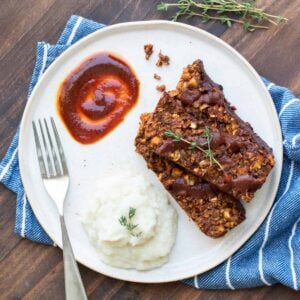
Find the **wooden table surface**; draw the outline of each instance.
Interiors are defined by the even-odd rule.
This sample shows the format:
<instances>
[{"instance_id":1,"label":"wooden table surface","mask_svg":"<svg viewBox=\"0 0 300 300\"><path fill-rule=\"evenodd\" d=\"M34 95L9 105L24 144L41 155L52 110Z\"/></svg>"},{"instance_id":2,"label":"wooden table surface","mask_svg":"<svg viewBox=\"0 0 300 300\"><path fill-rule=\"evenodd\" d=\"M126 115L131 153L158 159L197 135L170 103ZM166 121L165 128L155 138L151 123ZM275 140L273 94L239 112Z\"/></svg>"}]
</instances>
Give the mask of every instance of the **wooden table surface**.
<instances>
[{"instance_id":1,"label":"wooden table surface","mask_svg":"<svg viewBox=\"0 0 300 300\"><path fill-rule=\"evenodd\" d=\"M128 21L158 19L168 19L170 14L157 12L155 8L160 1L150 0L41 0L0 0L0 157L4 155L20 121L26 102L28 86L35 59L35 46L37 41L43 40L54 44L71 14L75 14L108 24L112 24ZM1 185L0 188L0 299L64 299L63 263L61 249L33 243L14 235L15 209L15 195ZM262 7L267 7L270 12L283 15L289 18L288 23L278 27L274 26L268 30L245 34L243 30L236 25L229 29L214 22L203 25L196 19L187 20L189 24L199 26L219 37L231 45L246 57L259 73L277 83L291 88L298 97L300 93L300 61L299 57L300 47L300 0L264 0L255 2ZM231 291L196 290L179 282L152 285L128 283L103 276L81 266L80 270L90 299L228 299L300 299L300 294L286 287L279 285L268 287Z\"/></svg>"}]
</instances>

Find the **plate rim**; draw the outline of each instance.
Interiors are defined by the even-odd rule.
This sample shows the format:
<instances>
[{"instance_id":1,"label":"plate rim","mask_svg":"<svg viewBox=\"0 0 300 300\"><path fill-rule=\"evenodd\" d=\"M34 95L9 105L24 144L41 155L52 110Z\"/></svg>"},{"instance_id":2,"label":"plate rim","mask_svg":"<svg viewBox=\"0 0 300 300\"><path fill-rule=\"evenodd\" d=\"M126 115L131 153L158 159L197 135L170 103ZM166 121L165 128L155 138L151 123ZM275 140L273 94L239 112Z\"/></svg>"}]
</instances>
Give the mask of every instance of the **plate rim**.
<instances>
[{"instance_id":1,"label":"plate rim","mask_svg":"<svg viewBox=\"0 0 300 300\"><path fill-rule=\"evenodd\" d=\"M98 35L105 34L106 31L122 29L128 27L140 27L152 25L159 26L170 26L175 29L179 27L183 29L190 30L216 42L220 43L239 59L252 74L264 93L264 98L268 99L269 105L274 122L273 127L278 139L278 145L280 145L278 156L279 161L276 161L279 176L274 177L275 185L272 192L272 201L270 201L267 209L253 225L253 230L248 232L245 237L235 250L230 254L215 260L215 262L208 268L199 273L194 270L190 272L188 271L181 275L170 279L169 278L154 280L149 280L142 278L140 280L129 278L125 276L118 276L118 273L111 274L97 270L85 260L76 258L76 260L88 268L96 272L112 278L131 282L146 283L161 283L172 282L184 279L198 275L212 269L225 261L242 247L257 230L266 218L274 202L278 189L282 171L283 157L283 150L281 129L278 117L274 103L269 93L260 76L244 56L220 38L200 28L190 25L178 22L174 22L165 20L146 20L144 21L124 22L104 27L84 37L64 51L47 69L41 76L33 89L31 94L27 101L23 114L20 126L20 131L18 145L18 156L20 168L20 173L24 188L25 193L35 215L42 227L51 239L62 249L61 243L47 227L47 222L38 217L39 207L30 201L30 191L28 194L28 186L26 189L24 182L26 182L25 175L25 166L23 162L23 148L20 146L23 144L25 125L31 102L35 95L41 83L56 66L68 56L70 52L74 51L82 45L90 40L92 41Z\"/></svg>"}]
</instances>

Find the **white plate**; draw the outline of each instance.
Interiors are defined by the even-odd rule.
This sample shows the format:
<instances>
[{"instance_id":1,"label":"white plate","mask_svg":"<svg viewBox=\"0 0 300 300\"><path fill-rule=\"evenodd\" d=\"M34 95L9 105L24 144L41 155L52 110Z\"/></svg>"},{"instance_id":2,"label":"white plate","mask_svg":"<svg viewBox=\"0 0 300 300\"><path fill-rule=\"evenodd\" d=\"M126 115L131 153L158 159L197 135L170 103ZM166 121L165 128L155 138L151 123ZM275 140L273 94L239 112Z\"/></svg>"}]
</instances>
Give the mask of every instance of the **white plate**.
<instances>
[{"instance_id":1,"label":"white plate","mask_svg":"<svg viewBox=\"0 0 300 300\"><path fill-rule=\"evenodd\" d=\"M258 75L245 59L233 49L221 40L202 30L182 24L164 21L148 21L114 25L98 31L81 40L60 56L45 73L35 88L27 104L22 121L20 134L19 149L20 170L25 190L36 217L50 237L61 247L61 235L58 216L55 206L43 188L37 161L31 124L32 120L51 115L55 118L63 143L71 176L71 184L67 199L66 216L67 224L77 260L88 267L105 275L129 281L150 283L174 281L207 271L222 262L243 245L264 220L273 202L280 178L282 163L282 144L280 127L272 100ZM276 161L276 165L262 189L258 191L252 203L245 205L248 219L221 239L211 239L202 234L178 207L173 199L171 200L179 213L178 233L176 243L172 251L169 262L161 267L150 271L139 271L113 268L101 262L96 252L90 244L80 222L78 215L94 191L95 179L100 177L103 170L124 160L137 164L142 172L162 188L152 173L148 171L143 160L134 151L134 138L137 131L140 113L154 110L160 95L155 88L158 82L152 79L155 72L162 76L162 82L170 89L174 88L183 67L200 57L204 62L207 71L214 81L223 85L226 97L236 106L239 116L253 125L255 131L273 148ZM111 51L120 55L132 66L141 82L139 102L117 128L102 140L95 144L84 146L76 142L69 134L57 115L55 107L57 90L63 79L88 56L103 50ZM171 58L170 66L159 68L154 66L160 49ZM144 57L143 44L154 43L155 52L148 62Z\"/></svg>"}]
</instances>

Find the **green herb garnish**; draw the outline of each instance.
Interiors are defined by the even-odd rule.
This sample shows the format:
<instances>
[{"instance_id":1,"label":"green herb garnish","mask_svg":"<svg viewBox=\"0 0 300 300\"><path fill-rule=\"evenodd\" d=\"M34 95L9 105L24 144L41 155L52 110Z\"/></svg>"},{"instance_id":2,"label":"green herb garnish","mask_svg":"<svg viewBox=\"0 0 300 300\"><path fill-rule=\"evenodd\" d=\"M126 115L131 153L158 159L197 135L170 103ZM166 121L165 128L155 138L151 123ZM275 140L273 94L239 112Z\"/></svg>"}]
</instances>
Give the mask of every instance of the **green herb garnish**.
<instances>
[{"instance_id":1,"label":"green herb garnish","mask_svg":"<svg viewBox=\"0 0 300 300\"><path fill-rule=\"evenodd\" d=\"M181 134L175 133L170 130L166 130L164 133L165 136L168 137L172 138L175 142L181 141L187 144L189 144L189 148L192 149L198 149L209 159L211 167L214 164L218 165L220 169L224 169L223 168L222 166L214 156L214 154L211 148L211 144L212 136L210 130L206 127L202 135L206 140L206 142L208 149L204 149L197 144L197 141L190 141L183 138Z\"/></svg>"},{"instance_id":2,"label":"green herb garnish","mask_svg":"<svg viewBox=\"0 0 300 300\"><path fill-rule=\"evenodd\" d=\"M122 226L126 227L126 228L132 236L137 237L137 238L141 236L142 232L136 232L135 230L138 226L138 224L134 224L132 219L133 219L134 215L135 217L136 209L131 207L129 208L128 217L124 216L122 216L119 218L119 222Z\"/></svg>"},{"instance_id":3,"label":"green herb garnish","mask_svg":"<svg viewBox=\"0 0 300 300\"><path fill-rule=\"evenodd\" d=\"M288 19L282 16L278 16L267 13L264 9L258 8L254 5L254 1L221 0L204 0L200 1L186 0L180 0L175 3L169 3L161 2L157 7L158 10L165 11L172 7L176 7L178 10L172 18L173 21L177 21L179 17L186 16L187 18L194 17L201 17L203 24L211 20L217 20L231 28L233 22L241 24L246 31L253 31L256 29L266 29L269 27L261 24L270 23L276 25L283 21L287 21Z\"/></svg>"}]
</instances>

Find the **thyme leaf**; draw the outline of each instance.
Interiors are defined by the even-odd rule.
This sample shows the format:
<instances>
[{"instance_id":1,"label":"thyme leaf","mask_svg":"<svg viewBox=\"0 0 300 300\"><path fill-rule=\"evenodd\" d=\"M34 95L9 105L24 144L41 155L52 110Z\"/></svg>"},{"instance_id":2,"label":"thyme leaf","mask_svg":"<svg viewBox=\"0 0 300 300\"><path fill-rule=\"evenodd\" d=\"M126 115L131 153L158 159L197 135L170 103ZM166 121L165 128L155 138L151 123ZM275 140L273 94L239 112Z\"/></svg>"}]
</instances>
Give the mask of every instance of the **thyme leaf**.
<instances>
[{"instance_id":1,"label":"thyme leaf","mask_svg":"<svg viewBox=\"0 0 300 300\"><path fill-rule=\"evenodd\" d=\"M142 235L142 232L135 232L135 230L138 226L138 224L134 224L132 220L136 213L136 209L132 207L129 207L128 215L127 217L123 215L118 219L120 224L121 225L125 227L129 231L130 235L131 235L138 238Z\"/></svg>"}]
</instances>

